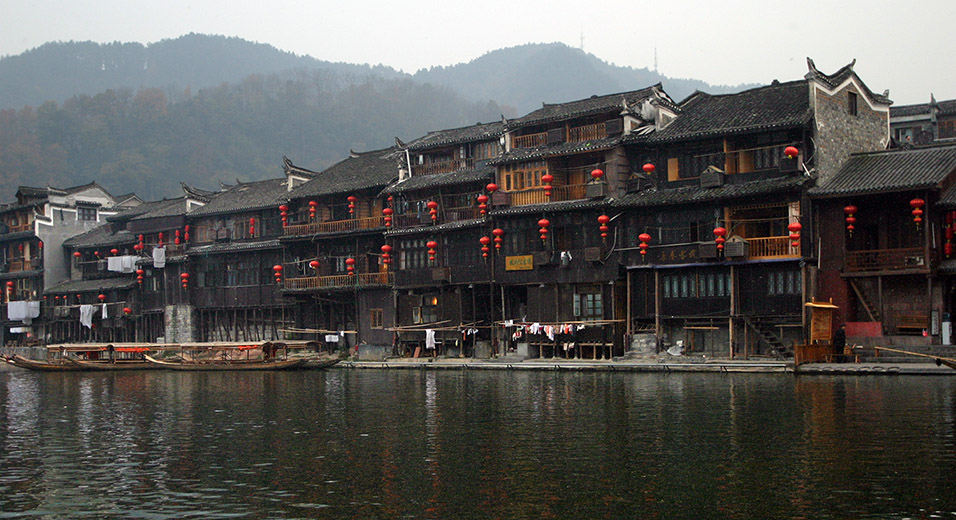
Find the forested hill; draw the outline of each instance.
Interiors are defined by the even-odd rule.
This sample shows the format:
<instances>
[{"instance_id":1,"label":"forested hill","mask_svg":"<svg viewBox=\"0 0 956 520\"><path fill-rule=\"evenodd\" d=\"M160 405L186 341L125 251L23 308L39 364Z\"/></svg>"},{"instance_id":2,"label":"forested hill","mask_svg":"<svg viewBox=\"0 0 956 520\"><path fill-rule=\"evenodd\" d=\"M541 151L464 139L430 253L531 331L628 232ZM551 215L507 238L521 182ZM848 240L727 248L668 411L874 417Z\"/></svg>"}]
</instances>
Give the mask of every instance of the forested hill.
<instances>
[{"instance_id":1,"label":"forested hill","mask_svg":"<svg viewBox=\"0 0 956 520\"><path fill-rule=\"evenodd\" d=\"M645 69L618 67L564 44L532 44L491 52L466 64L423 70L411 76L388 67L325 62L280 51L271 46L233 38L193 34L144 46L136 43L50 43L19 55L0 58L0 180L7 189L0 200L10 200L18 184L68 186L96 180L115 193L134 191L147 199L177 194L180 180L206 189L218 187L219 181L252 180L278 176L283 154L307 169L322 169L347 156L350 149L361 151L391 146L396 136L408 141L434 130L498 120L502 114L511 117L539 108L542 101L552 103L641 88L659 82L676 101L698 89L714 92L728 91L691 80L669 80Z\"/></svg>"}]
</instances>

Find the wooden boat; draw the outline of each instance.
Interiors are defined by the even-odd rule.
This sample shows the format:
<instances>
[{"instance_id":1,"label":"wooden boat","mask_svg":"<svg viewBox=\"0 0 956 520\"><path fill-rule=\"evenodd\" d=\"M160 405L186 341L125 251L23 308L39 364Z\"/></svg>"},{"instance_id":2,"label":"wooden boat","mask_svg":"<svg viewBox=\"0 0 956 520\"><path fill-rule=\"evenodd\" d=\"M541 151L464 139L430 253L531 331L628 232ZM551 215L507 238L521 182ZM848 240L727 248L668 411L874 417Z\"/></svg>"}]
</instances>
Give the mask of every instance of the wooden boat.
<instances>
[{"instance_id":1,"label":"wooden boat","mask_svg":"<svg viewBox=\"0 0 956 520\"><path fill-rule=\"evenodd\" d=\"M143 360L118 360L111 362L107 360L100 360L96 361L68 358L68 361L77 365L86 370L93 371L114 371L137 370L147 370L158 368Z\"/></svg>"},{"instance_id":2,"label":"wooden boat","mask_svg":"<svg viewBox=\"0 0 956 520\"><path fill-rule=\"evenodd\" d=\"M937 366L945 365L946 366L953 369L956 369L956 361L946 358L936 358L936 362Z\"/></svg>"},{"instance_id":3,"label":"wooden boat","mask_svg":"<svg viewBox=\"0 0 956 520\"><path fill-rule=\"evenodd\" d=\"M934 360L937 366L946 366L953 369L956 369L956 359L941 357L920 353L885 347L875 346L874 349L878 351L884 351L904 354L921 357L930 358Z\"/></svg>"},{"instance_id":4,"label":"wooden boat","mask_svg":"<svg viewBox=\"0 0 956 520\"><path fill-rule=\"evenodd\" d=\"M15 355L5 358L8 363L14 366L35 371L50 372L77 371L83 371L89 369L67 360L45 361L39 361L26 358L15 354Z\"/></svg>"},{"instance_id":5,"label":"wooden boat","mask_svg":"<svg viewBox=\"0 0 956 520\"><path fill-rule=\"evenodd\" d=\"M216 360L204 361L165 361L156 359L148 355L144 355L145 360L156 367L174 370L189 371L228 371L251 370L287 370L300 368L308 361L304 358L269 361L256 360L252 361L239 360L229 361Z\"/></svg>"},{"instance_id":6,"label":"wooden boat","mask_svg":"<svg viewBox=\"0 0 956 520\"><path fill-rule=\"evenodd\" d=\"M300 369L315 370L324 369L332 366L343 360L340 358L305 358L305 363L299 367Z\"/></svg>"}]
</instances>

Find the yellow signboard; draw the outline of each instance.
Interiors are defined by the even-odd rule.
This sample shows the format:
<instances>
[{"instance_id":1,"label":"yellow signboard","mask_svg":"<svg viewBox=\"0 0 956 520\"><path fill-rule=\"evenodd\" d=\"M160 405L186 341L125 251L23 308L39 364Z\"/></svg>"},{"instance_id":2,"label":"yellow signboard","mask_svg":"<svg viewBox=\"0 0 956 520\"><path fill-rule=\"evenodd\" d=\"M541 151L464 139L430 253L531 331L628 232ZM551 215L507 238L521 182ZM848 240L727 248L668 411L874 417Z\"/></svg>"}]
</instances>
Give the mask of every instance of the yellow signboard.
<instances>
[{"instance_id":1,"label":"yellow signboard","mask_svg":"<svg viewBox=\"0 0 956 520\"><path fill-rule=\"evenodd\" d=\"M506 271L527 270L533 270L533 255L523 255L519 256L506 256Z\"/></svg>"}]
</instances>

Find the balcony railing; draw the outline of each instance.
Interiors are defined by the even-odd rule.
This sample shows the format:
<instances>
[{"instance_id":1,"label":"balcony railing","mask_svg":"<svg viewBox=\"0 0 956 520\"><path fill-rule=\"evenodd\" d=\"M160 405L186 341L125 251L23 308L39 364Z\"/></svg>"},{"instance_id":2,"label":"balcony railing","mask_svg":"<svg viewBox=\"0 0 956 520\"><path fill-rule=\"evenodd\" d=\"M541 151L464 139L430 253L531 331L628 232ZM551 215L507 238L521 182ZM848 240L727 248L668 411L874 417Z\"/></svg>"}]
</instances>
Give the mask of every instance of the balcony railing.
<instances>
[{"instance_id":1,"label":"balcony railing","mask_svg":"<svg viewBox=\"0 0 956 520\"><path fill-rule=\"evenodd\" d=\"M777 258L796 257L800 256L800 252L799 247L793 247L789 236L782 236L780 237L765 237L745 238L750 245L749 250L750 250L749 257L753 259L770 258Z\"/></svg>"},{"instance_id":2,"label":"balcony railing","mask_svg":"<svg viewBox=\"0 0 956 520\"><path fill-rule=\"evenodd\" d=\"M435 174L446 173L474 167L474 160L471 158L465 158L446 161L428 163L412 166L413 175L428 175Z\"/></svg>"},{"instance_id":3,"label":"balcony railing","mask_svg":"<svg viewBox=\"0 0 956 520\"><path fill-rule=\"evenodd\" d=\"M540 132L542 133L531 134L514 137L512 140L512 148L531 148L545 145L547 142L547 132Z\"/></svg>"},{"instance_id":4,"label":"balcony railing","mask_svg":"<svg viewBox=\"0 0 956 520\"><path fill-rule=\"evenodd\" d=\"M923 269L928 268L928 264L923 248L901 248L895 249L852 251L847 251L844 268L844 272L860 272L871 271Z\"/></svg>"},{"instance_id":5,"label":"balcony railing","mask_svg":"<svg viewBox=\"0 0 956 520\"><path fill-rule=\"evenodd\" d=\"M393 284L394 274L391 272L380 272L378 273L365 273L353 275L336 275L313 277L309 277L287 278L284 282L284 288L290 290L328 289L332 288L355 287L384 286Z\"/></svg>"},{"instance_id":6,"label":"balcony railing","mask_svg":"<svg viewBox=\"0 0 956 520\"><path fill-rule=\"evenodd\" d=\"M543 203L585 199L586 195L586 184L577 184L575 185L556 186L552 188L550 197L546 196L544 188L538 188L526 190L509 192L512 206L518 206Z\"/></svg>"},{"instance_id":7,"label":"balcony railing","mask_svg":"<svg viewBox=\"0 0 956 520\"><path fill-rule=\"evenodd\" d=\"M6 233L14 233L26 231L30 231L34 228L32 223L27 223L14 226L8 226Z\"/></svg>"},{"instance_id":8,"label":"balcony railing","mask_svg":"<svg viewBox=\"0 0 956 520\"><path fill-rule=\"evenodd\" d=\"M577 142L604 138L607 136L605 123L600 123L570 128L568 134L568 142Z\"/></svg>"},{"instance_id":9,"label":"balcony railing","mask_svg":"<svg viewBox=\"0 0 956 520\"><path fill-rule=\"evenodd\" d=\"M9 271L12 272L22 271L26 271L39 268L40 264L39 259L15 259L10 261L10 266Z\"/></svg>"},{"instance_id":10,"label":"balcony railing","mask_svg":"<svg viewBox=\"0 0 956 520\"><path fill-rule=\"evenodd\" d=\"M384 216L377 216L375 217L370 217L324 222L316 222L286 226L283 230L284 236L294 236L311 235L323 233L336 233L379 228L384 226Z\"/></svg>"}]
</instances>

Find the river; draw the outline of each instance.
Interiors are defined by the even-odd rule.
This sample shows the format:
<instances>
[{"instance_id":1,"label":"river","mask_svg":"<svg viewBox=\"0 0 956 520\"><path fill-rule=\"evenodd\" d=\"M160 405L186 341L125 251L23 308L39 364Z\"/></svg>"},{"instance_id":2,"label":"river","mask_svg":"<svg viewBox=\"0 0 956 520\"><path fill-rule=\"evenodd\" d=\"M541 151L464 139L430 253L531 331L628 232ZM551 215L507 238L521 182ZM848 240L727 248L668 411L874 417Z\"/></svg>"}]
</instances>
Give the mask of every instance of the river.
<instances>
[{"instance_id":1,"label":"river","mask_svg":"<svg viewBox=\"0 0 956 520\"><path fill-rule=\"evenodd\" d=\"M956 378L933 376L794 376L787 374L676 374L331 369L323 372L255 373L0 373L0 518L126 518L149 519L212 518L807 518L956 518Z\"/></svg>"}]
</instances>

